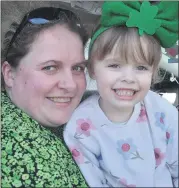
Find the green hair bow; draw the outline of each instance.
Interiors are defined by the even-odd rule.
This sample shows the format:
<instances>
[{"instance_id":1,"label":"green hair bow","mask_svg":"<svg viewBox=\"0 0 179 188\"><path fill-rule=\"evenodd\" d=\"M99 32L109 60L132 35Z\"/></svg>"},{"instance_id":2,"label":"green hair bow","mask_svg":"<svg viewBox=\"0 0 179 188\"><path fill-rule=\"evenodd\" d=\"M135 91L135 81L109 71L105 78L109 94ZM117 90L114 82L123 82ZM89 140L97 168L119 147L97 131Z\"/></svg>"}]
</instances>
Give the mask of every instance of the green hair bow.
<instances>
[{"instance_id":1,"label":"green hair bow","mask_svg":"<svg viewBox=\"0 0 179 188\"><path fill-rule=\"evenodd\" d=\"M117 1L108 2L104 2L102 8L102 13L100 23L100 27L93 35L91 40L90 49L97 38L101 34L108 29L115 26L122 26L124 25L128 27L137 27L139 30L139 35L142 35L144 32L149 35L154 35L159 40L162 47L168 48L174 45L178 39L178 1L164 1L157 4L152 5L147 1L142 2L140 1L123 1L125 2Z\"/></svg>"}]
</instances>

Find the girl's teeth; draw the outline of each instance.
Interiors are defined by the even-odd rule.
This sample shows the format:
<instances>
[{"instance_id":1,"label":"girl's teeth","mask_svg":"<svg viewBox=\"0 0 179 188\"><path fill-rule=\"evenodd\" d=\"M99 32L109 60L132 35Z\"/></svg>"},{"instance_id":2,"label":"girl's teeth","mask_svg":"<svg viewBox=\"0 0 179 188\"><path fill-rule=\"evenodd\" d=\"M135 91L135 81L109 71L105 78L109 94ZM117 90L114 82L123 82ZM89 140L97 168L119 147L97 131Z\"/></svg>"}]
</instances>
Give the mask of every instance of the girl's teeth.
<instances>
[{"instance_id":1,"label":"girl's teeth","mask_svg":"<svg viewBox=\"0 0 179 188\"><path fill-rule=\"evenodd\" d=\"M57 102L61 103L70 102L71 99L66 97L67 98L63 97L65 98L59 97L52 97L48 99L52 100L50 101Z\"/></svg>"},{"instance_id":2,"label":"girl's teeth","mask_svg":"<svg viewBox=\"0 0 179 188\"><path fill-rule=\"evenodd\" d=\"M134 91L124 90L116 90L116 93L120 96L133 96L134 95Z\"/></svg>"}]
</instances>

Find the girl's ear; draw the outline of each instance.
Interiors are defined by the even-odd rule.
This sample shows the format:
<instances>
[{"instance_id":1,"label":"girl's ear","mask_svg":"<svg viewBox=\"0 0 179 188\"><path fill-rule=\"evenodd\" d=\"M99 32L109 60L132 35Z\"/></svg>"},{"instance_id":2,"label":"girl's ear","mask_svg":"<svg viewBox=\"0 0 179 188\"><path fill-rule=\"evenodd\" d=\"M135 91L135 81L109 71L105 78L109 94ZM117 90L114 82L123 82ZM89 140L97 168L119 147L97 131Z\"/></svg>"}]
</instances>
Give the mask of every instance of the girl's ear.
<instances>
[{"instance_id":1,"label":"girl's ear","mask_svg":"<svg viewBox=\"0 0 179 188\"><path fill-rule=\"evenodd\" d=\"M14 82L15 73L14 70L10 64L6 61L4 63L3 61L2 67L1 67L4 80L6 86L8 87L12 87Z\"/></svg>"}]
</instances>

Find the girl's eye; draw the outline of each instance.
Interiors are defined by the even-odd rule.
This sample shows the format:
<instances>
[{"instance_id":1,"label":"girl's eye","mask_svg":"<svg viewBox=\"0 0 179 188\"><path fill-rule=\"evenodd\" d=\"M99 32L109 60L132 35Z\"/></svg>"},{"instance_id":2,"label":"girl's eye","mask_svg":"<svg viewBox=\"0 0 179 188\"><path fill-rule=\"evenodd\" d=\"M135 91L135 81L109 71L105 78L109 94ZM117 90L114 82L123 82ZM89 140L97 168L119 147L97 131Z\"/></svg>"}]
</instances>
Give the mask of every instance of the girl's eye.
<instances>
[{"instance_id":1,"label":"girl's eye","mask_svg":"<svg viewBox=\"0 0 179 188\"><path fill-rule=\"evenodd\" d=\"M85 68L84 66L74 66L73 69L74 71L79 72L84 72Z\"/></svg>"},{"instance_id":2,"label":"girl's eye","mask_svg":"<svg viewBox=\"0 0 179 188\"><path fill-rule=\"evenodd\" d=\"M108 67L113 68L120 68L120 65L118 64L110 64L112 65L108 65Z\"/></svg>"},{"instance_id":3,"label":"girl's eye","mask_svg":"<svg viewBox=\"0 0 179 188\"><path fill-rule=\"evenodd\" d=\"M137 70L139 70L143 71L144 69L144 71L149 69L146 68L148 67L143 66L139 66L138 65Z\"/></svg>"}]
</instances>

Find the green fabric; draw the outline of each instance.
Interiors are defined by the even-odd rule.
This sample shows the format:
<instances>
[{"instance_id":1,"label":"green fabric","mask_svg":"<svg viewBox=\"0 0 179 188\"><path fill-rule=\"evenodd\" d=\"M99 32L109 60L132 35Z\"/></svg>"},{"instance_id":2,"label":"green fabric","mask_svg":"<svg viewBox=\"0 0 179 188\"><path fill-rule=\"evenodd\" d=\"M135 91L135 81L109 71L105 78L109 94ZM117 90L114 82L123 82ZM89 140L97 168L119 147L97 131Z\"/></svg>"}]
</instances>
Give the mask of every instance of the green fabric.
<instances>
[{"instance_id":1,"label":"green fabric","mask_svg":"<svg viewBox=\"0 0 179 188\"><path fill-rule=\"evenodd\" d=\"M14 105L10 101L5 92L2 92L1 95L2 110L1 119L2 127L1 131L2 135L1 139L2 143L1 154L2 152L1 161L1 185L3 188L8 187L88 187L76 164L75 163L72 158L71 155L61 139L59 138L48 129L40 125L26 114Z\"/></svg>"},{"instance_id":2,"label":"green fabric","mask_svg":"<svg viewBox=\"0 0 179 188\"><path fill-rule=\"evenodd\" d=\"M144 32L150 35L155 35L159 40L162 47L168 48L174 45L178 39L178 1L162 1L155 5L150 5L150 3L146 1L143 2L139 1L123 1L125 2L119 1L105 1L102 6L102 13L100 23L101 27L93 34L90 45L90 49L97 38L101 34L108 29L112 27L119 26L136 27L139 29L139 33L141 36Z\"/></svg>"},{"instance_id":3,"label":"green fabric","mask_svg":"<svg viewBox=\"0 0 179 188\"><path fill-rule=\"evenodd\" d=\"M152 36L161 25L161 20L159 20L155 19L156 14L157 16L158 11L158 7L156 6L151 6L149 2L145 1L147 2L143 2L140 8L140 12L139 12L135 10L131 11L129 15L129 19L127 20L126 25L128 27L135 27L139 28L139 34L142 35L143 35L144 31L148 34ZM144 19L141 19L142 18Z\"/></svg>"}]
</instances>

